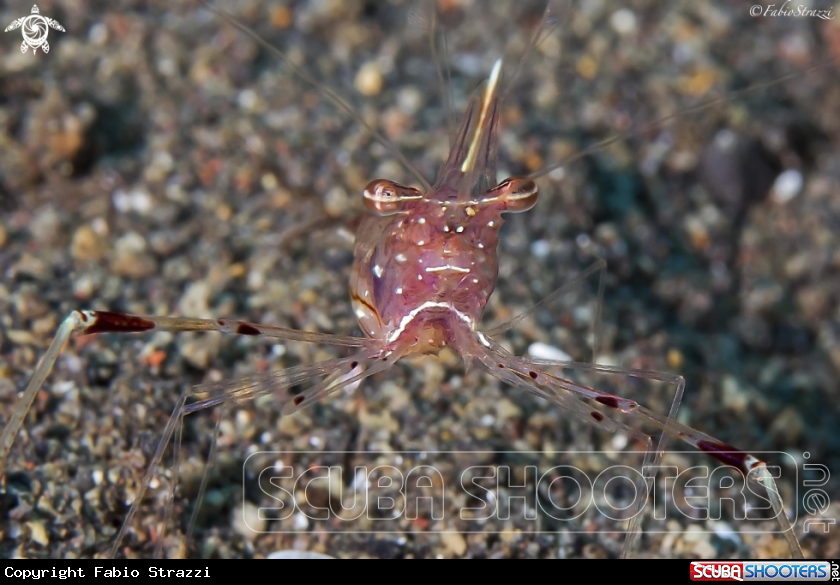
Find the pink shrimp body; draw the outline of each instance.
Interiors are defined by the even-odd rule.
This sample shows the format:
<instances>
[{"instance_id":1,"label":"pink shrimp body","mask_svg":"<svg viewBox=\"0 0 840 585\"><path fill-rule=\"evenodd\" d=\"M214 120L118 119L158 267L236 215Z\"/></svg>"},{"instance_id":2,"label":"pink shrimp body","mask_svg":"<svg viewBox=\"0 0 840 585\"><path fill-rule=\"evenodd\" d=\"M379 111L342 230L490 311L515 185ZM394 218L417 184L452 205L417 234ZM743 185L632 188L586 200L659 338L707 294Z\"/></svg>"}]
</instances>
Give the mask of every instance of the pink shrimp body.
<instances>
[{"instance_id":1,"label":"pink shrimp body","mask_svg":"<svg viewBox=\"0 0 840 585\"><path fill-rule=\"evenodd\" d=\"M350 287L355 310L365 334L398 346L401 353L435 352L448 345L464 356L475 339L476 326L496 285L498 269L496 251L503 212L524 211L536 203L537 187L530 179L512 178L495 186L495 153L498 136L499 99L494 96L501 64L497 62L483 94L473 99L448 160L432 190L424 195L414 189L383 180L373 181L365 190L366 204L376 215L366 218L360 226ZM481 161L482 169L476 170L476 161Z\"/></svg>"}]
</instances>

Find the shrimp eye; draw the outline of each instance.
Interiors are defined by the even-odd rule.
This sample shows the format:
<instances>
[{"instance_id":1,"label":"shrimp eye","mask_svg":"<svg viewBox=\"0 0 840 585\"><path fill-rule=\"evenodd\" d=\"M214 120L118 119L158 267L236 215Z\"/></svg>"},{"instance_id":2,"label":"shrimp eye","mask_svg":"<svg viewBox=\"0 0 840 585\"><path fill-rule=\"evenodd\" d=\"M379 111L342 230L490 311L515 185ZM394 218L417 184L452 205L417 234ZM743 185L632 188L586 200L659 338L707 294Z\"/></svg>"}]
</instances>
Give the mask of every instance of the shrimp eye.
<instances>
[{"instance_id":1,"label":"shrimp eye","mask_svg":"<svg viewBox=\"0 0 840 585\"><path fill-rule=\"evenodd\" d=\"M538 187L534 181L526 177L512 177L503 181L490 191L491 196L497 199L504 204L503 212L517 213L527 211L533 208L537 202L538 196Z\"/></svg>"},{"instance_id":2,"label":"shrimp eye","mask_svg":"<svg viewBox=\"0 0 840 585\"><path fill-rule=\"evenodd\" d=\"M402 211L405 207L405 202L420 199L422 196L419 190L409 187L403 186L391 181L379 179L371 182L365 187L363 194L365 205L368 210L378 215L390 215Z\"/></svg>"}]
</instances>

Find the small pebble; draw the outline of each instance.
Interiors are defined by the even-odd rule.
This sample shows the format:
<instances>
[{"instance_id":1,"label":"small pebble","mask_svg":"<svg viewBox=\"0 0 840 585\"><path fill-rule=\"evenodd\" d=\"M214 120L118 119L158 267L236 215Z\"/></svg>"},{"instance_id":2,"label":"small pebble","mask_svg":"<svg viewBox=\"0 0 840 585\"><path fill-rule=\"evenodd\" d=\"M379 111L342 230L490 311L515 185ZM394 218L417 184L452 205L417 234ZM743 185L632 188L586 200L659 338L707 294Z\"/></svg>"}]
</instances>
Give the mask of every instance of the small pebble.
<instances>
[{"instance_id":1,"label":"small pebble","mask_svg":"<svg viewBox=\"0 0 840 585\"><path fill-rule=\"evenodd\" d=\"M5 227L1 224L0 225L0 248L1 248L5 245L8 240L8 233Z\"/></svg>"},{"instance_id":2,"label":"small pebble","mask_svg":"<svg viewBox=\"0 0 840 585\"><path fill-rule=\"evenodd\" d=\"M96 23L89 28L88 37L92 44L99 46L103 46L107 42L108 36L108 27L103 23Z\"/></svg>"},{"instance_id":3,"label":"small pebble","mask_svg":"<svg viewBox=\"0 0 840 585\"><path fill-rule=\"evenodd\" d=\"M628 442L628 438L626 434L622 432L618 432L612 437L611 444L612 448L616 451L621 451L627 446Z\"/></svg>"},{"instance_id":4,"label":"small pebble","mask_svg":"<svg viewBox=\"0 0 840 585\"><path fill-rule=\"evenodd\" d=\"M634 33L637 29L637 22L635 14L630 9L622 8L613 13L610 18L610 24L616 32L622 35L628 35Z\"/></svg>"},{"instance_id":5,"label":"small pebble","mask_svg":"<svg viewBox=\"0 0 840 585\"><path fill-rule=\"evenodd\" d=\"M780 441L784 441L788 443L794 443L799 440L805 427L805 424L799 411L795 408L789 406L782 410L772 423L769 430L771 436Z\"/></svg>"},{"instance_id":6,"label":"small pebble","mask_svg":"<svg viewBox=\"0 0 840 585\"><path fill-rule=\"evenodd\" d=\"M49 543L49 536L45 527L42 523L33 521L31 522L26 522L31 532L31 537L33 541L40 545L46 547Z\"/></svg>"},{"instance_id":7,"label":"small pebble","mask_svg":"<svg viewBox=\"0 0 840 585\"><path fill-rule=\"evenodd\" d=\"M154 202L149 192L142 188L138 188L127 192L121 189L116 190L112 195L112 201L116 210L122 213L127 213L133 211L143 215L148 215L154 207Z\"/></svg>"},{"instance_id":8,"label":"small pebble","mask_svg":"<svg viewBox=\"0 0 840 585\"><path fill-rule=\"evenodd\" d=\"M551 248L550 242L543 239L534 241L531 245L531 253L536 257L541 259L545 258L549 255Z\"/></svg>"},{"instance_id":9,"label":"small pebble","mask_svg":"<svg viewBox=\"0 0 840 585\"><path fill-rule=\"evenodd\" d=\"M521 414L521 409L515 404L507 398L504 398L495 403L496 415L499 420L504 421L508 419L518 419Z\"/></svg>"},{"instance_id":10,"label":"small pebble","mask_svg":"<svg viewBox=\"0 0 840 585\"><path fill-rule=\"evenodd\" d=\"M383 88L384 82L381 70L376 61L371 61L364 64L359 70L355 78L355 87L362 95L369 96L374 96L379 94Z\"/></svg>"},{"instance_id":11,"label":"small pebble","mask_svg":"<svg viewBox=\"0 0 840 585\"><path fill-rule=\"evenodd\" d=\"M461 556L466 552L467 546L466 541L462 535L458 533L445 533L441 535L441 539L446 549L455 556Z\"/></svg>"},{"instance_id":12,"label":"small pebble","mask_svg":"<svg viewBox=\"0 0 840 585\"><path fill-rule=\"evenodd\" d=\"M179 301L178 307L179 313L185 317L198 318L208 318L212 316L209 307L209 300L212 291L208 283L203 280L193 282L189 285Z\"/></svg>"},{"instance_id":13,"label":"small pebble","mask_svg":"<svg viewBox=\"0 0 840 585\"><path fill-rule=\"evenodd\" d=\"M280 550L282 551L277 551L270 554L265 558L270 559L326 559L335 560L335 557L325 554L308 551L286 550Z\"/></svg>"},{"instance_id":14,"label":"small pebble","mask_svg":"<svg viewBox=\"0 0 840 585\"><path fill-rule=\"evenodd\" d=\"M255 91L251 88L242 90L238 95L237 100L239 107L246 111L252 111L256 108L258 101L258 97Z\"/></svg>"},{"instance_id":15,"label":"small pebble","mask_svg":"<svg viewBox=\"0 0 840 585\"><path fill-rule=\"evenodd\" d=\"M306 530L309 526L309 522L307 516L301 512L298 512L294 517L293 523L293 527L295 530L302 531Z\"/></svg>"},{"instance_id":16,"label":"small pebble","mask_svg":"<svg viewBox=\"0 0 840 585\"><path fill-rule=\"evenodd\" d=\"M712 523L713 530L718 537L723 540L729 540L737 544L741 543L741 536L725 522L719 520Z\"/></svg>"},{"instance_id":17,"label":"small pebble","mask_svg":"<svg viewBox=\"0 0 840 585\"><path fill-rule=\"evenodd\" d=\"M102 241L95 232L90 225L84 225L77 229L73 236L71 244L71 255L75 260L97 262L101 260L105 253L105 247Z\"/></svg>"},{"instance_id":18,"label":"small pebble","mask_svg":"<svg viewBox=\"0 0 840 585\"><path fill-rule=\"evenodd\" d=\"M557 348L541 342L534 342L528 348L528 355L534 358L561 361L573 361L573 358L568 354Z\"/></svg>"},{"instance_id":19,"label":"small pebble","mask_svg":"<svg viewBox=\"0 0 840 585\"><path fill-rule=\"evenodd\" d=\"M239 534L248 540L254 539L258 534L266 529L266 520L261 518L260 519L259 508L255 505L249 502L245 502L242 506L234 509L232 513L233 517L232 522L235 532Z\"/></svg>"},{"instance_id":20,"label":"small pebble","mask_svg":"<svg viewBox=\"0 0 840 585\"><path fill-rule=\"evenodd\" d=\"M743 413L749 404L750 399L748 394L735 376L725 375L722 381L722 402L725 407L738 413Z\"/></svg>"},{"instance_id":21,"label":"small pebble","mask_svg":"<svg viewBox=\"0 0 840 585\"><path fill-rule=\"evenodd\" d=\"M61 221L57 212L51 208L45 208L37 213L30 223L29 229L34 238L40 243L44 245L49 245L55 242L55 240L60 231Z\"/></svg>"},{"instance_id":22,"label":"small pebble","mask_svg":"<svg viewBox=\"0 0 840 585\"><path fill-rule=\"evenodd\" d=\"M667 353L667 360L669 367L675 370L681 370L684 364L684 359L683 355L679 350L675 348L670 348Z\"/></svg>"},{"instance_id":23,"label":"small pebble","mask_svg":"<svg viewBox=\"0 0 840 585\"><path fill-rule=\"evenodd\" d=\"M772 189L771 196L774 201L779 204L783 204L788 202L794 198L801 192L804 182L803 176L800 171L793 169L789 169L779 174L774 183Z\"/></svg>"},{"instance_id":24,"label":"small pebble","mask_svg":"<svg viewBox=\"0 0 840 585\"><path fill-rule=\"evenodd\" d=\"M412 116L418 113L424 105L424 97L422 92L416 87L408 87L399 91L397 95L397 104L401 111L407 115Z\"/></svg>"}]
</instances>

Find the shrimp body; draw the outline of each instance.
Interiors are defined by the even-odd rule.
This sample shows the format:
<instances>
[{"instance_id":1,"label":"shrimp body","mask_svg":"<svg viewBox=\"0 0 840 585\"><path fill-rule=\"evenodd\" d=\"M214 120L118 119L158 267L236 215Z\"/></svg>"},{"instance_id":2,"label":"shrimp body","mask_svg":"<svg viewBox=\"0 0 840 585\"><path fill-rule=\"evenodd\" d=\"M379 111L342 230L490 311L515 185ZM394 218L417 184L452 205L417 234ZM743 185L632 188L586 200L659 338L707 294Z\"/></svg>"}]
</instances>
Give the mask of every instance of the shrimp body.
<instances>
[{"instance_id":1,"label":"shrimp body","mask_svg":"<svg viewBox=\"0 0 840 585\"><path fill-rule=\"evenodd\" d=\"M402 213L387 217L371 217L362 222L351 283L351 296L362 327L369 336L416 347L415 351L434 351L449 345L457 350L459 333L474 332L496 283L498 268L496 253L498 230L503 221L499 210L491 205L446 204L436 200L433 193L414 203Z\"/></svg>"},{"instance_id":2,"label":"shrimp body","mask_svg":"<svg viewBox=\"0 0 840 585\"><path fill-rule=\"evenodd\" d=\"M354 310L366 335L392 345L400 353L435 353L444 347L450 347L465 358L469 357L484 308L496 285L498 273L497 248L503 213L530 209L536 203L537 187L529 178L510 178L495 186L495 154L498 137L499 99L494 95L502 66L498 61L483 92L472 100L448 160L431 190L426 193L390 181L375 180L364 191L366 206L374 213L360 225L350 286Z\"/></svg>"}]
</instances>

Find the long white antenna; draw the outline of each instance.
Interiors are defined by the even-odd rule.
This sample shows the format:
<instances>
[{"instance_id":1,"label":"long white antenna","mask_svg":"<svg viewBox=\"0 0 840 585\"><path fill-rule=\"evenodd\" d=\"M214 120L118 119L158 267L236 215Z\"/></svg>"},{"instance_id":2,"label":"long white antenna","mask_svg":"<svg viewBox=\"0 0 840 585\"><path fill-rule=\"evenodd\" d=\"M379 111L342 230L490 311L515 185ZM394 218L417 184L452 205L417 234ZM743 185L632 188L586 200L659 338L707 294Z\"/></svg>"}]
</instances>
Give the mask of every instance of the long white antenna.
<instances>
[{"instance_id":1,"label":"long white antenna","mask_svg":"<svg viewBox=\"0 0 840 585\"><path fill-rule=\"evenodd\" d=\"M462 164L461 171L466 174L473 169L483 133L484 126L490 104L495 94L502 66L502 60L500 57L495 63L490 75L485 93L480 115L478 122L475 128L474 133L467 156Z\"/></svg>"}]
</instances>

